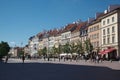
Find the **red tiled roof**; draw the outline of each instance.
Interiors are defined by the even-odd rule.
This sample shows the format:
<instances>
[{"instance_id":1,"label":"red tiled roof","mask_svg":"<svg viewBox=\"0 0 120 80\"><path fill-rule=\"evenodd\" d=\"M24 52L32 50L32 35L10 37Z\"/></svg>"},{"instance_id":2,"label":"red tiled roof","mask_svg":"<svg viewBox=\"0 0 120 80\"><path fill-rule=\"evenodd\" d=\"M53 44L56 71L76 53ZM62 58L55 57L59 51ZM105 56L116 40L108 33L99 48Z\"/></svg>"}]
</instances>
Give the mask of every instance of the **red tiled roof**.
<instances>
[{"instance_id":1,"label":"red tiled roof","mask_svg":"<svg viewBox=\"0 0 120 80\"><path fill-rule=\"evenodd\" d=\"M72 27L73 28L76 24L69 24L64 28L63 32L69 31Z\"/></svg>"},{"instance_id":2,"label":"red tiled roof","mask_svg":"<svg viewBox=\"0 0 120 80\"><path fill-rule=\"evenodd\" d=\"M79 31L81 27L85 27L83 26L87 24L86 22L80 22L82 23L78 24L76 28L73 32L73 33Z\"/></svg>"},{"instance_id":3,"label":"red tiled roof","mask_svg":"<svg viewBox=\"0 0 120 80\"><path fill-rule=\"evenodd\" d=\"M81 24L78 24L76 28L73 32L76 32L80 30L80 29L83 25L83 23L79 23Z\"/></svg>"},{"instance_id":4,"label":"red tiled roof","mask_svg":"<svg viewBox=\"0 0 120 80\"><path fill-rule=\"evenodd\" d=\"M52 30L49 30L48 32L49 36L55 36L59 31L56 29Z\"/></svg>"}]
</instances>

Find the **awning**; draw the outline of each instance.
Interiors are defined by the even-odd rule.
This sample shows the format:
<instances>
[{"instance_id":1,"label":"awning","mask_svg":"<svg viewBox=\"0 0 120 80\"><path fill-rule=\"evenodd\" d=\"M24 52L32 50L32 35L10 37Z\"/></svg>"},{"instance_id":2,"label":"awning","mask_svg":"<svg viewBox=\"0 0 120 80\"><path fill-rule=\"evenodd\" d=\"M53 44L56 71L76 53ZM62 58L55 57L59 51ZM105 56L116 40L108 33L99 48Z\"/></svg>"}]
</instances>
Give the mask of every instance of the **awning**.
<instances>
[{"instance_id":1,"label":"awning","mask_svg":"<svg viewBox=\"0 0 120 80\"><path fill-rule=\"evenodd\" d=\"M117 49L113 48L110 48L110 49L105 50L105 53L108 53L113 51Z\"/></svg>"},{"instance_id":2,"label":"awning","mask_svg":"<svg viewBox=\"0 0 120 80\"><path fill-rule=\"evenodd\" d=\"M109 48L111 49L107 49L99 52L99 54L106 54L111 52L117 49L113 48Z\"/></svg>"},{"instance_id":3,"label":"awning","mask_svg":"<svg viewBox=\"0 0 120 80\"><path fill-rule=\"evenodd\" d=\"M101 51L97 54L105 54L105 49L104 51Z\"/></svg>"}]
</instances>

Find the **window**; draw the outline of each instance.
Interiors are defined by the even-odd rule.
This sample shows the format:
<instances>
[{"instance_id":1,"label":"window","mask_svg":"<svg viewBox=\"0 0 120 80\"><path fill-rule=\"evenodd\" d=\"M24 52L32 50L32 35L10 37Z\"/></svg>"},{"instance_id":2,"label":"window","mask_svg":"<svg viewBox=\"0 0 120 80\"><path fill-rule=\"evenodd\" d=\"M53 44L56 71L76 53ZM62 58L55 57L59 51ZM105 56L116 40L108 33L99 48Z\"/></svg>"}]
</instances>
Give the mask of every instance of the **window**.
<instances>
[{"instance_id":1,"label":"window","mask_svg":"<svg viewBox=\"0 0 120 80\"><path fill-rule=\"evenodd\" d=\"M107 43L106 42L105 43L106 37L105 35L103 38L103 44Z\"/></svg>"},{"instance_id":2,"label":"window","mask_svg":"<svg viewBox=\"0 0 120 80\"><path fill-rule=\"evenodd\" d=\"M99 24L97 27L97 30L99 30Z\"/></svg>"},{"instance_id":3,"label":"window","mask_svg":"<svg viewBox=\"0 0 120 80\"><path fill-rule=\"evenodd\" d=\"M110 32L109 28L107 28L107 34L111 33Z\"/></svg>"},{"instance_id":4,"label":"window","mask_svg":"<svg viewBox=\"0 0 120 80\"><path fill-rule=\"evenodd\" d=\"M94 31L94 28L92 27L91 31Z\"/></svg>"},{"instance_id":5,"label":"window","mask_svg":"<svg viewBox=\"0 0 120 80\"><path fill-rule=\"evenodd\" d=\"M91 32L91 28L90 27L89 32Z\"/></svg>"},{"instance_id":6,"label":"window","mask_svg":"<svg viewBox=\"0 0 120 80\"><path fill-rule=\"evenodd\" d=\"M90 28L90 32L92 32L92 28Z\"/></svg>"},{"instance_id":7,"label":"window","mask_svg":"<svg viewBox=\"0 0 120 80\"><path fill-rule=\"evenodd\" d=\"M94 35L92 35L92 39L94 39Z\"/></svg>"},{"instance_id":8,"label":"window","mask_svg":"<svg viewBox=\"0 0 120 80\"><path fill-rule=\"evenodd\" d=\"M108 36L107 41L109 45L110 42L110 38Z\"/></svg>"},{"instance_id":9,"label":"window","mask_svg":"<svg viewBox=\"0 0 120 80\"><path fill-rule=\"evenodd\" d=\"M93 30L94 28L94 32L96 30L94 26Z\"/></svg>"},{"instance_id":10,"label":"window","mask_svg":"<svg viewBox=\"0 0 120 80\"><path fill-rule=\"evenodd\" d=\"M114 22L114 17L112 17L112 22Z\"/></svg>"},{"instance_id":11,"label":"window","mask_svg":"<svg viewBox=\"0 0 120 80\"><path fill-rule=\"evenodd\" d=\"M99 38L99 33L97 33L97 38Z\"/></svg>"},{"instance_id":12,"label":"window","mask_svg":"<svg viewBox=\"0 0 120 80\"><path fill-rule=\"evenodd\" d=\"M105 21L103 21L103 25L105 25Z\"/></svg>"},{"instance_id":13,"label":"window","mask_svg":"<svg viewBox=\"0 0 120 80\"><path fill-rule=\"evenodd\" d=\"M107 24L109 24L109 19L107 19Z\"/></svg>"},{"instance_id":14,"label":"window","mask_svg":"<svg viewBox=\"0 0 120 80\"><path fill-rule=\"evenodd\" d=\"M103 44L105 44L105 37L103 40Z\"/></svg>"},{"instance_id":15,"label":"window","mask_svg":"<svg viewBox=\"0 0 120 80\"><path fill-rule=\"evenodd\" d=\"M96 39L96 34L94 34L94 39Z\"/></svg>"},{"instance_id":16,"label":"window","mask_svg":"<svg viewBox=\"0 0 120 80\"><path fill-rule=\"evenodd\" d=\"M70 33L69 32L68 37L70 37Z\"/></svg>"},{"instance_id":17,"label":"window","mask_svg":"<svg viewBox=\"0 0 120 80\"><path fill-rule=\"evenodd\" d=\"M66 33L65 38L67 38L67 34Z\"/></svg>"},{"instance_id":18,"label":"window","mask_svg":"<svg viewBox=\"0 0 120 80\"><path fill-rule=\"evenodd\" d=\"M103 35L105 35L105 28L103 31Z\"/></svg>"},{"instance_id":19,"label":"window","mask_svg":"<svg viewBox=\"0 0 120 80\"><path fill-rule=\"evenodd\" d=\"M112 28L112 33L114 33L115 32L114 25Z\"/></svg>"},{"instance_id":20,"label":"window","mask_svg":"<svg viewBox=\"0 0 120 80\"><path fill-rule=\"evenodd\" d=\"M116 42L115 41L115 37L113 35L112 37L112 43Z\"/></svg>"},{"instance_id":21,"label":"window","mask_svg":"<svg viewBox=\"0 0 120 80\"><path fill-rule=\"evenodd\" d=\"M95 32L97 30L97 26L95 26L94 29Z\"/></svg>"},{"instance_id":22,"label":"window","mask_svg":"<svg viewBox=\"0 0 120 80\"><path fill-rule=\"evenodd\" d=\"M62 38L65 38L65 35L62 35Z\"/></svg>"}]
</instances>

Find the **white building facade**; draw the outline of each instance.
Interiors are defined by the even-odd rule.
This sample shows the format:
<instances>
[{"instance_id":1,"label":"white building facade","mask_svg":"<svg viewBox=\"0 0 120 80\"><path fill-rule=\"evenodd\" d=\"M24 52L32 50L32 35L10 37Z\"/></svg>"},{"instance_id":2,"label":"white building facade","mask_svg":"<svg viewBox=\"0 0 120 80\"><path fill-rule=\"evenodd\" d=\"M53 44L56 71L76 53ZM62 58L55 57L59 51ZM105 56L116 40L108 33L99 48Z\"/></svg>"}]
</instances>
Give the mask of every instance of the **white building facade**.
<instances>
[{"instance_id":1,"label":"white building facade","mask_svg":"<svg viewBox=\"0 0 120 80\"><path fill-rule=\"evenodd\" d=\"M39 38L36 36L32 37L29 41L29 51L31 56L33 56L38 53L39 45Z\"/></svg>"},{"instance_id":2,"label":"white building facade","mask_svg":"<svg viewBox=\"0 0 120 80\"><path fill-rule=\"evenodd\" d=\"M120 31L120 27L119 29L120 25L120 8L116 8L118 9L113 9L115 10L105 12L104 16L100 17L102 18L101 21L101 31L100 29L101 33L101 41L102 45L101 43L102 49L103 50L110 48L115 48L116 50L115 54L116 52L116 56L120 56L120 52L119 51L120 47L119 43L120 44L119 40L120 38L119 39L120 35L119 37Z\"/></svg>"},{"instance_id":3,"label":"white building facade","mask_svg":"<svg viewBox=\"0 0 120 80\"><path fill-rule=\"evenodd\" d=\"M61 34L61 44L64 45L68 42L70 42L71 36L71 31L68 31Z\"/></svg>"}]
</instances>

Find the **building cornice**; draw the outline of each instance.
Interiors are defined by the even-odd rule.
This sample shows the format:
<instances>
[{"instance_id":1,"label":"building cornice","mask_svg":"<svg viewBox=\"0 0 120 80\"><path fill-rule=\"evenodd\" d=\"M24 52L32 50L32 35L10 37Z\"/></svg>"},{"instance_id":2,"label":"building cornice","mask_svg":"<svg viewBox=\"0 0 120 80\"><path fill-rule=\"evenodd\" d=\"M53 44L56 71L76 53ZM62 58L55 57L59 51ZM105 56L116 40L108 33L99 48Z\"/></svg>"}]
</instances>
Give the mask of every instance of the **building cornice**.
<instances>
[{"instance_id":1,"label":"building cornice","mask_svg":"<svg viewBox=\"0 0 120 80\"><path fill-rule=\"evenodd\" d=\"M109 12L108 12L99 18L102 19L103 19L107 17L116 13L120 10L120 6L119 8L113 10Z\"/></svg>"}]
</instances>

